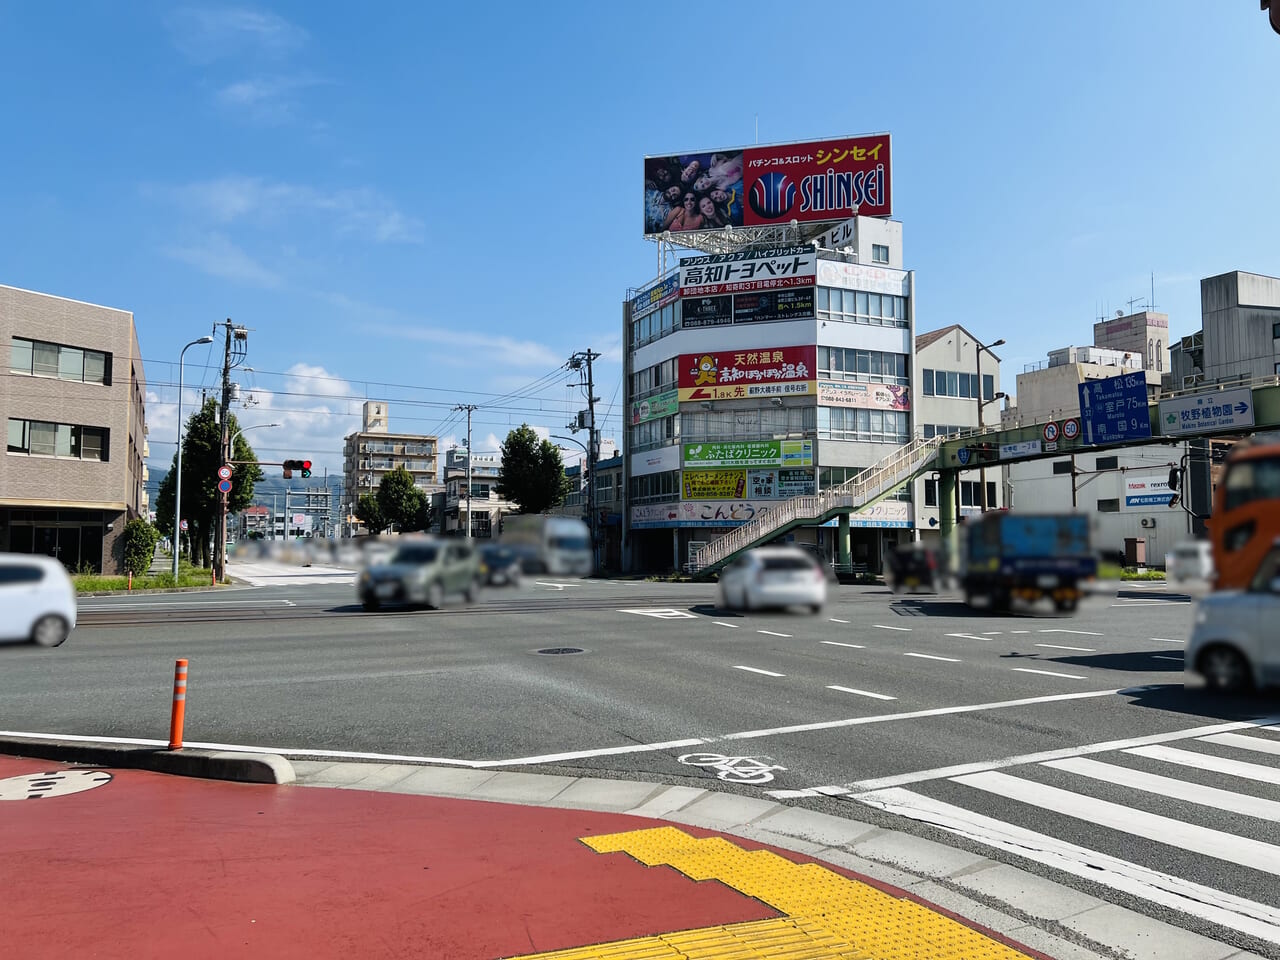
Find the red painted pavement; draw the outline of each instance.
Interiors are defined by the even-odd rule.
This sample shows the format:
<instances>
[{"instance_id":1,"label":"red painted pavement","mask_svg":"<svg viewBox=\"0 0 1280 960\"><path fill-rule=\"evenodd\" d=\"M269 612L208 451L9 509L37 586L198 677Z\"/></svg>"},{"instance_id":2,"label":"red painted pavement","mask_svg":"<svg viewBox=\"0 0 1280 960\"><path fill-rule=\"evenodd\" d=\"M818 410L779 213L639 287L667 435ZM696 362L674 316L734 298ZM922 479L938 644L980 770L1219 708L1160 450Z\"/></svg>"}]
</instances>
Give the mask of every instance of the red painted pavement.
<instances>
[{"instance_id":1,"label":"red painted pavement","mask_svg":"<svg viewBox=\"0 0 1280 960\"><path fill-rule=\"evenodd\" d=\"M623 855L596 855L577 838L654 826L656 822L625 816L340 789L247 785L114 769L111 784L61 797L0 802L0 955L7 957L351 958L422 957L437 960L485 960L712 925L775 917L777 912L716 882L696 883L668 868L648 868ZM0 779L64 768L50 761L0 758ZM698 837L714 834L682 827Z\"/></svg>"}]
</instances>

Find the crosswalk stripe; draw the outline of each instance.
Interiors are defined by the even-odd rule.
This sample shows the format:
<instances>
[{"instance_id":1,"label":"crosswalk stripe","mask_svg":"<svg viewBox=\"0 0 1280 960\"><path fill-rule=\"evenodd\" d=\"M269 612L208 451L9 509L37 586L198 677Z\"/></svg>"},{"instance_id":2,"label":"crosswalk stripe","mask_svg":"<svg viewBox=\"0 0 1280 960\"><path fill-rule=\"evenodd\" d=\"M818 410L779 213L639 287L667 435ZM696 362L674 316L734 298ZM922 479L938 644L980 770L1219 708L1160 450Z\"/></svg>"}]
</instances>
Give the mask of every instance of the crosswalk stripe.
<instances>
[{"instance_id":1,"label":"crosswalk stripe","mask_svg":"<svg viewBox=\"0 0 1280 960\"><path fill-rule=\"evenodd\" d=\"M1175 764L1272 784L1280 784L1280 769L1164 746L1141 746L1127 749L1127 753Z\"/></svg>"},{"instance_id":2,"label":"crosswalk stripe","mask_svg":"<svg viewBox=\"0 0 1280 960\"><path fill-rule=\"evenodd\" d=\"M1274 822L1280 822L1280 802L1238 793L1084 758L1070 758L1046 762L1044 766L1108 783L1136 789L1141 791Z\"/></svg>"},{"instance_id":3,"label":"crosswalk stripe","mask_svg":"<svg viewBox=\"0 0 1280 960\"><path fill-rule=\"evenodd\" d=\"M1226 733L1199 738L1204 741L1256 752L1280 756L1280 742L1260 739L1239 734Z\"/></svg>"},{"instance_id":4,"label":"crosswalk stripe","mask_svg":"<svg viewBox=\"0 0 1280 960\"><path fill-rule=\"evenodd\" d=\"M993 794L1109 828L1274 875L1280 876L1280 846L1254 840L1051 786L993 771L954 778L954 782Z\"/></svg>"},{"instance_id":5,"label":"crosswalk stripe","mask_svg":"<svg viewBox=\"0 0 1280 960\"><path fill-rule=\"evenodd\" d=\"M1236 896L1046 835L997 820L899 787L853 795L853 798L872 807L931 825L976 842L1140 898L1280 945L1280 908Z\"/></svg>"}]
</instances>

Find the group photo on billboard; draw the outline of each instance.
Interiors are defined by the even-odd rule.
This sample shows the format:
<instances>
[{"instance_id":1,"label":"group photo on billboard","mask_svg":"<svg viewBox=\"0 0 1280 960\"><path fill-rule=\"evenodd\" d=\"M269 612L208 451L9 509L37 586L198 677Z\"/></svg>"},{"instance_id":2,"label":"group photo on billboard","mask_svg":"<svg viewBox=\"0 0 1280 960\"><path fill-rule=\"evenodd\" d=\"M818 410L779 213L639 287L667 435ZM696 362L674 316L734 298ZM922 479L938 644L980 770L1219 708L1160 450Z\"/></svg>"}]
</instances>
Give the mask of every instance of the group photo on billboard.
<instances>
[{"instance_id":1,"label":"group photo on billboard","mask_svg":"<svg viewBox=\"0 0 1280 960\"><path fill-rule=\"evenodd\" d=\"M826 140L644 158L645 235L786 223L794 220L804 223L844 220L854 215L891 217L891 142L888 133Z\"/></svg>"}]
</instances>

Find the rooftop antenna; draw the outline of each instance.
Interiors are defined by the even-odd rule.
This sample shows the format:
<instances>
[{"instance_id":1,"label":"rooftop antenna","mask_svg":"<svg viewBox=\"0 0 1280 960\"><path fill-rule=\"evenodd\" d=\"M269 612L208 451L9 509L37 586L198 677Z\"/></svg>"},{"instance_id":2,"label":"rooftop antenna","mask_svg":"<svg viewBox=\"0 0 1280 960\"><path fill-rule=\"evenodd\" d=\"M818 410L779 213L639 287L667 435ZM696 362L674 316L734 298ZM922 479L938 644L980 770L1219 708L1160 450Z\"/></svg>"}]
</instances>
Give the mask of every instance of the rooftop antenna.
<instances>
[{"instance_id":1,"label":"rooftop antenna","mask_svg":"<svg viewBox=\"0 0 1280 960\"><path fill-rule=\"evenodd\" d=\"M1156 304L1154 296L1154 271L1151 274L1151 286L1150 309L1154 312L1156 308Z\"/></svg>"}]
</instances>

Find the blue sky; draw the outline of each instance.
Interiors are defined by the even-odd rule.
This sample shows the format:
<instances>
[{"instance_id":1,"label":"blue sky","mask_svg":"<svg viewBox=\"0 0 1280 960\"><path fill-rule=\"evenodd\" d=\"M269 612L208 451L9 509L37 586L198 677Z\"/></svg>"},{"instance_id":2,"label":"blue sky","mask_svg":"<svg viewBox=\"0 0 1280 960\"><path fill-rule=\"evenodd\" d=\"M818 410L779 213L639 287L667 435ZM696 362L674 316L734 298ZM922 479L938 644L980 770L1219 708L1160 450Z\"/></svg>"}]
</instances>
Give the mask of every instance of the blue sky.
<instances>
[{"instance_id":1,"label":"blue sky","mask_svg":"<svg viewBox=\"0 0 1280 960\"><path fill-rule=\"evenodd\" d=\"M477 402L475 449L487 449L523 420L561 434L576 393L550 374L576 349L602 350L597 391L611 411L605 434L620 437L620 300L655 272L655 248L641 238L641 156L752 143L784 141L888 130L894 135L895 218L903 221L906 265L917 270L919 331L959 322L983 338L1005 337L1006 379L1056 346L1088 342L1096 315L1154 293L1176 336L1199 328L1198 279L1235 268L1280 274L1280 193L1273 174L1280 151L1280 41L1253 2L754 4L689 9L630 4L385 5L374 14L331 2L255 5L83 2L68 11L14 1L0 3L0 107L7 137L0 161L0 282L133 310L153 395L149 411L153 463L172 457L177 351L225 316L252 328L247 371L238 378L258 404L239 413L244 423L283 422L252 437L262 456L305 455L334 471L363 397L391 400L393 428L462 434L450 404ZM187 383L213 382L206 348L191 349Z\"/></svg>"}]
</instances>

